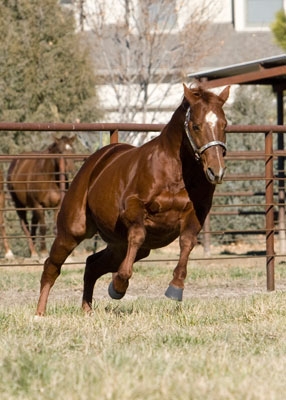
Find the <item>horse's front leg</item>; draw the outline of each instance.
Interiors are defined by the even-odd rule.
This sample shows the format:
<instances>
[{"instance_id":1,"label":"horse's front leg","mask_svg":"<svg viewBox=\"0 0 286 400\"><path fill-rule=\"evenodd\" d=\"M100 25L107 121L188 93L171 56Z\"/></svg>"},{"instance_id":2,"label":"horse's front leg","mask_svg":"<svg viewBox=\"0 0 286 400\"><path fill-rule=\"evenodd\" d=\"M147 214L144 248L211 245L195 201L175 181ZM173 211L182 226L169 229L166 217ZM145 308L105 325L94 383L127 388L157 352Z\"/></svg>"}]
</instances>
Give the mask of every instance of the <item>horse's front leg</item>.
<instances>
[{"instance_id":1,"label":"horse's front leg","mask_svg":"<svg viewBox=\"0 0 286 400\"><path fill-rule=\"evenodd\" d=\"M113 278L108 290L110 296L114 299L121 299L125 294L129 284L129 279L131 278L133 271L133 265L136 259L140 259L146 256L144 252L141 252L140 248L144 241L145 237L145 229L140 226L134 226L129 229L128 236L128 245L126 255L123 261L119 267L117 272L113 274ZM140 257L137 256L140 251L140 256ZM149 251L145 251L148 252L149 255Z\"/></svg>"},{"instance_id":2,"label":"horse's front leg","mask_svg":"<svg viewBox=\"0 0 286 400\"><path fill-rule=\"evenodd\" d=\"M179 260L175 269L173 273L173 278L168 287L165 294L168 298L179 301L182 301L183 296L184 284L185 279L187 275L187 266L188 260L190 253L197 242L197 236L201 228L200 224L195 217L194 221L186 221L183 225L179 239L180 249L180 253Z\"/></svg>"},{"instance_id":3,"label":"horse's front leg","mask_svg":"<svg viewBox=\"0 0 286 400\"><path fill-rule=\"evenodd\" d=\"M137 254L145 239L146 233L144 225L144 204L135 196L131 196L125 200L125 209L121 216L123 222L127 228L127 248L126 255L119 267L117 272L113 274L113 279L109 287L109 295L116 300L122 298L125 294L129 284L129 279L131 278L133 270L133 265L136 260L145 256L145 253L138 258Z\"/></svg>"}]
</instances>

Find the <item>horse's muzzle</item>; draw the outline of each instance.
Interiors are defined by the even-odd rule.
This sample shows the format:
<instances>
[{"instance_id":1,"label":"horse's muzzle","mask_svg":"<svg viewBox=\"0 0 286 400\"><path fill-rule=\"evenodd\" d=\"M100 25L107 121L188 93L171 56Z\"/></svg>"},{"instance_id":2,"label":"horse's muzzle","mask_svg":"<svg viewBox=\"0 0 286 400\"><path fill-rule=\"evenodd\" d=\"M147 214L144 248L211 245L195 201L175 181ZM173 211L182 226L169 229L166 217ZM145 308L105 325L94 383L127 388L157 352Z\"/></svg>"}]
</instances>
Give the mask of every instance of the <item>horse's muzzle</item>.
<instances>
[{"instance_id":1,"label":"horse's muzzle","mask_svg":"<svg viewBox=\"0 0 286 400\"><path fill-rule=\"evenodd\" d=\"M206 176L210 183L215 184L220 184L222 183L225 172L225 168L219 168L219 170L218 171L214 171L212 168L208 167L206 171Z\"/></svg>"}]
</instances>

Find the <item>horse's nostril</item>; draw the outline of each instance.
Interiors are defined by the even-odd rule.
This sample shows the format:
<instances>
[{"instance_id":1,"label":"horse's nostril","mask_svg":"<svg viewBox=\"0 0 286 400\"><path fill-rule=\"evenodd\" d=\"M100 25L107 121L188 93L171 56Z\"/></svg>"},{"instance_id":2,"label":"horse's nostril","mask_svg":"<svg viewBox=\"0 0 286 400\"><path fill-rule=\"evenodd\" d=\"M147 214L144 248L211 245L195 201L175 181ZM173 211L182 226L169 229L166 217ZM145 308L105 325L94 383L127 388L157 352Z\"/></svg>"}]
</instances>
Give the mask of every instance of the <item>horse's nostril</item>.
<instances>
[{"instance_id":1,"label":"horse's nostril","mask_svg":"<svg viewBox=\"0 0 286 400\"><path fill-rule=\"evenodd\" d=\"M207 172L207 176L210 182L213 183L221 183L224 175L225 169L221 167L218 173L215 173L213 169L209 167L208 166Z\"/></svg>"},{"instance_id":2,"label":"horse's nostril","mask_svg":"<svg viewBox=\"0 0 286 400\"><path fill-rule=\"evenodd\" d=\"M210 182L214 182L216 177L215 176L214 172L213 172L212 168L208 168L207 171L207 175L210 181Z\"/></svg>"}]
</instances>

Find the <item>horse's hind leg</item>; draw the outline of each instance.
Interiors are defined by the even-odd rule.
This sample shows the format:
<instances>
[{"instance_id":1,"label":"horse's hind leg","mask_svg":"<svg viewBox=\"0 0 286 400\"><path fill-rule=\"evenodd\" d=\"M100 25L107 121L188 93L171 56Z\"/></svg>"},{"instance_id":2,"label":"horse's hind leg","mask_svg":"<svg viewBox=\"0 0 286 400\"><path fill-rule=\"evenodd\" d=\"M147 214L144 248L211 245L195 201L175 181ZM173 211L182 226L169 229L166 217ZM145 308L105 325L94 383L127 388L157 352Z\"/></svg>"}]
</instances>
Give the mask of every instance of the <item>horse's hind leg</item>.
<instances>
[{"instance_id":1,"label":"horse's hind leg","mask_svg":"<svg viewBox=\"0 0 286 400\"><path fill-rule=\"evenodd\" d=\"M85 312L90 312L92 305L92 299L94 287L97 279L101 276L107 273L113 273L113 280L117 277L118 273L117 271L121 268L121 264L125 257L126 250L114 249L108 247L100 252L92 255L87 258L86 263L84 278L84 287L83 296L82 307ZM119 292L115 291L112 280L108 290L110 296L115 299L121 299L124 295L128 286L128 279L124 287L125 291ZM144 258L148 256L151 250L145 249L140 249L137 253L135 261Z\"/></svg>"},{"instance_id":2,"label":"horse's hind leg","mask_svg":"<svg viewBox=\"0 0 286 400\"><path fill-rule=\"evenodd\" d=\"M54 284L56 279L60 275L61 267L64 262L78 244L79 242L73 237L66 234L66 235L57 236L55 239L51 248L49 257L46 260L44 264L44 269L42 273L41 280L40 295L37 306L36 315L40 316L44 315L49 294L51 289Z\"/></svg>"},{"instance_id":3,"label":"horse's hind leg","mask_svg":"<svg viewBox=\"0 0 286 400\"><path fill-rule=\"evenodd\" d=\"M94 286L98 278L103 275L110 272L116 272L124 257L124 255L120 257L120 252L116 252L108 247L103 250L97 253L93 254L87 258L84 276L84 286L82 303L82 307L85 312L91 311Z\"/></svg>"}]
</instances>

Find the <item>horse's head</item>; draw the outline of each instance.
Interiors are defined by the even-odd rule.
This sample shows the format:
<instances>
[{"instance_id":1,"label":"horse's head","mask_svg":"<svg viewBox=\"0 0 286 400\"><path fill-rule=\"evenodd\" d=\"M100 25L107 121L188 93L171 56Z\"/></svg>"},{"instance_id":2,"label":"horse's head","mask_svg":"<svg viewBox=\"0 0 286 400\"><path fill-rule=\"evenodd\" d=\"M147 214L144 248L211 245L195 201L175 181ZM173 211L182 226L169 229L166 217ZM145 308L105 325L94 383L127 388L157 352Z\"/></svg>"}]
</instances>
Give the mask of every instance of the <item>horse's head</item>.
<instances>
[{"instance_id":1,"label":"horse's head","mask_svg":"<svg viewBox=\"0 0 286 400\"><path fill-rule=\"evenodd\" d=\"M186 110L185 125L185 131L190 143L196 159L202 162L206 177L210 183L214 184L221 183L224 175L225 169L224 157L226 153L225 134L225 129L227 124L223 108L223 106L229 95L229 91L230 87L228 86L218 95L205 90L201 87L190 89L184 85L184 99L183 103Z\"/></svg>"},{"instance_id":2,"label":"horse's head","mask_svg":"<svg viewBox=\"0 0 286 400\"><path fill-rule=\"evenodd\" d=\"M71 137L63 136L60 138L56 138L58 137L54 136L54 142L50 145L48 149L49 153L56 154L73 154L74 150L73 143L75 139L75 136ZM74 168L74 164L73 160L69 158L65 158L65 170L68 172L73 170Z\"/></svg>"}]
</instances>

